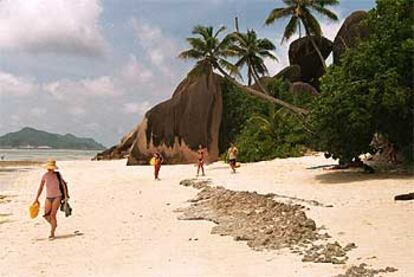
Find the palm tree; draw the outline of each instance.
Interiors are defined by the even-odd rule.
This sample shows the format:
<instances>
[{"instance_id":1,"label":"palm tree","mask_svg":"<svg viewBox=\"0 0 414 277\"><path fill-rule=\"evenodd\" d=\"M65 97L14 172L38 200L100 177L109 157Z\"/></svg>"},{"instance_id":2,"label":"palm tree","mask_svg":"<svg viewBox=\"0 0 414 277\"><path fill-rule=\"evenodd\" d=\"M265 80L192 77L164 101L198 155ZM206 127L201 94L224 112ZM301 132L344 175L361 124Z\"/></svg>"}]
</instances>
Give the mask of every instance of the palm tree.
<instances>
[{"instance_id":1,"label":"palm tree","mask_svg":"<svg viewBox=\"0 0 414 277\"><path fill-rule=\"evenodd\" d=\"M231 35L234 40L234 44L230 46L230 50L234 53L231 53L239 58L235 64L238 68L242 68L247 66L248 74L248 85L250 86L252 82L252 78L261 88L260 76L268 75L268 70L264 62L264 58L268 58L272 60L277 60L276 56L271 52L276 48L273 43L269 40L265 38L258 38L256 32L253 30L248 30L247 33L242 33L236 32ZM267 91L260 88L265 92Z\"/></svg>"},{"instance_id":2,"label":"palm tree","mask_svg":"<svg viewBox=\"0 0 414 277\"><path fill-rule=\"evenodd\" d=\"M311 12L311 10L323 15L334 21L338 20L337 15L325 7L338 4L340 0L281 0L288 6L286 7L273 9L268 16L264 24L268 25L273 24L276 20L287 17L291 17L287 25L286 25L282 40L282 42L288 40L298 29L301 36L301 25L303 25L307 36L308 36L324 67L326 69L325 61L315 41L313 36L321 37L322 31L319 23Z\"/></svg>"},{"instance_id":3,"label":"palm tree","mask_svg":"<svg viewBox=\"0 0 414 277\"><path fill-rule=\"evenodd\" d=\"M199 74L212 68L217 70L228 80L234 85L238 87L243 91L271 102L283 106L297 114L301 115L309 113L308 111L302 108L295 106L284 101L238 83L232 76L240 76L238 68L234 65L226 60L227 57L234 56L234 52L230 48L234 38L232 34L225 36L221 41L219 38L219 34L225 30L225 27L221 27L217 32L213 33L213 27L199 26L194 26L193 33L196 36L187 38L188 43L191 45L191 48L179 54L178 58L187 59L192 59L197 60L196 66L189 74Z\"/></svg>"},{"instance_id":4,"label":"palm tree","mask_svg":"<svg viewBox=\"0 0 414 277\"><path fill-rule=\"evenodd\" d=\"M229 48L232 42L231 36L227 36L222 40L220 42L219 35L227 29L223 26L219 28L215 33L212 26L204 26L198 25L193 28L192 34L196 35L196 37L190 37L186 39L192 48L188 50L181 52L178 57L182 59L193 59L198 60L196 65L191 72L197 74L205 71L211 68L219 70L222 74L226 72L225 69L229 72L231 76L240 76L239 73L238 68L226 60L225 58L231 55Z\"/></svg>"}]
</instances>

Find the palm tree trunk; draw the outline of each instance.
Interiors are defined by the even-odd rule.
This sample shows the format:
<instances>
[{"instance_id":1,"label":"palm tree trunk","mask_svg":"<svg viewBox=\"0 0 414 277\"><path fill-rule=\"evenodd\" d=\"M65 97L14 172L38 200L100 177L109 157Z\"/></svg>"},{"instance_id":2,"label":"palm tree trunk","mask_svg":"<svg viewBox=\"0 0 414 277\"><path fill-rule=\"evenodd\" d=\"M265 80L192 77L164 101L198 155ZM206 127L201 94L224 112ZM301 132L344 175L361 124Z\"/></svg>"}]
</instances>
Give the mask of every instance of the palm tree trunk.
<instances>
[{"instance_id":1,"label":"palm tree trunk","mask_svg":"<svg viewBox=\"0 0 414 277\"><path fill-rule=\"evenodd\" d=\"M248 85L251 86L252 80L252 72L250 67L249 66L248 73Z\"/></svg>"},{"instance_id":2,"label":"palm tree trunk","mask_svg":"<svg viewBox=\"0 0 414 277\"><path fill-rule=\"evenodd\" d=\"M259 76L256 70L249 64L249 70L253 71L252 72L253 77L256 83L259 87L262 92L268 95L271 95L267 89L263 84L261 81Z\"/></svg>"},{"instance_id":3,"label":"palm tree trunk","mask_svg":"<svg viewBox=\"0 0 414 277\"><path fill-rule=\"evenodd\" d=\"M267 101L271 102L275 104L280 105L286 108L290 111L295 113L296 114L301 115L305 115L309 113L308 110L301 108L274 97L271 96L264 93L251 88L242 85L236 81L230 76L219 66L217 68L222 75L234 85L249 94L253 96L258 97Z\"/></svg>"},{"instance_id":4,"label":"palm tree trunk","mask_svg":"<svg viewBox=\"0 0 414 277\"><path fill-rule=\"evenodd\" d=\"M315 41L313 36L310 34L307 24L306 26L306 22L302 22L305 28L305 31L311 42L313 46L319 57L324 69L325 69L326 72L326 67L325 60L322 55Z\"/></svg>"}]
</instances>

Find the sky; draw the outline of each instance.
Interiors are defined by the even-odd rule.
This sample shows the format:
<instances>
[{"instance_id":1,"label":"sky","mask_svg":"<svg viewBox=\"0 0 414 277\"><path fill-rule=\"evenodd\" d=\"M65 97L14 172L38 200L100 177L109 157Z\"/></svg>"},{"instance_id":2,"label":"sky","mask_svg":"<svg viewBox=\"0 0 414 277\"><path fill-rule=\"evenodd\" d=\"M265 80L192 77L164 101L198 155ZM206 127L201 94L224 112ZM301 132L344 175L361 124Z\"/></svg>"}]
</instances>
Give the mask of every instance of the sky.
<instances>
[{"instance_id":1,"label":"sky","mask_svg":"<svg viewBox=\"0 0 414 277\"><path fill-rule=\"evenodd\" d=\"M185 39L190 35L194 25L226 26L232 32L234 16L239 16L240 30L255 29L259 36L269 38L277 46L275 53L279 61L265 61L272 76L288 64L288 43L281 44L281 35L287 22L283 20L271 26L264 26L264 20L272 9L284 4L279 0L0 0L0 135L21 129L26 126L61 134L69 133L83 137L91 137L107 146L115 145L122 136L137 126L148 109L171 96L175 88L194 64L190 61L177 60L178 53L188 48ZM325 36L332 40L346 17L355 10L368 10L375 5L375 0L341 0L339 5L333 7L340 20L333 23L322 17L318 17Z\"/></svg>"}]
</instances>

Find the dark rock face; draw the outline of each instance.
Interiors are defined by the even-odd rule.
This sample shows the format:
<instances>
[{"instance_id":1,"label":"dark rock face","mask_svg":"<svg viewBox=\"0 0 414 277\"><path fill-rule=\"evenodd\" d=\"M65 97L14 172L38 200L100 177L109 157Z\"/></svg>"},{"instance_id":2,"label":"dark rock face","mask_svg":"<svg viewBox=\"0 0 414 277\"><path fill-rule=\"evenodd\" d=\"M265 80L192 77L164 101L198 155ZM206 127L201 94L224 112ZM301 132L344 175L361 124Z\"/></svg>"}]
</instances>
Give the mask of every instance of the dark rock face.
<instances>
[{"instance_id":1,"label":"dark rock face","mask_svg":"<svg viewBox=\"0 0 414 277\"><path fill-rule=\"evenodd\" d=\"M291 84L289 88L290 93L297 94L308 94L312 96L318 96L319 94L317 90L311 85L307 83L301 82L296 82L292 84Z\"/></svg>"},{"instance_id":2,"label":"dark rock face","mask_svg":"<svg viewBox=\"0 0 414 277\"><path fill-rule=\"evenodd\" d=\"M320 86L319 85L319 79L324 73L324 69L319 57L312 44L310 39L307 37L303 37L292 42L289 47L289 60L291 65L298 65L301 70L301 81L307 82L311 84L316 87ZM333 43L329 40L323 37L313 37L324 59L328 57L332 50Z\"/></svg>"},{"instance_id":3,"label":"dark rock face","mask_svg":"<svg viewBox=\"0 0 414 277\"><path fill-rule=\"evenodd\" d=\"M274 76L273 75L273 79L284 79L289 81L293 83L301 80L301 67L295 64L293 65L287 66Z\"/></svg>"},{"instance_id":4,"label":"dark rock face","mask_svg":"<svg viewBox=\"0 0 414 277\"><path fill-rule=\"evenodd\" d=\"M335 38L333 46L333 58L334 64L339 64L340 60L340 56L344 53L347 48L351 48L355 46L359 41L364 39L368 37L368 27L361 23L366 19L368 14L364 11L355 11L347 17L343 24L339 30Z\"/></svg>"},{"instance_id":5,"label":"dark rock face","mask_svg":"<svg viewBox=\"0 0 414 277\"><path fill-rule=\"evenodd\" d=\"M259 79L262 85L267 86L268 83L272 80L280 79L289 81L290 83L295 82L301 80L301 70L299 66L297 65L290 65L292 66L288 66L283 69L278 73L272 77L264 76ZM260 86L256 83L249 87L256 90L261 91Z\"/></svg>"},{"instance_id":6,"label":"dark rock face","mask_svg":"<svg viewBox=\"0 0 414 277\"><path fill-rule=\"evenodd\" d=\"M221 77L211 72L202 76L194 78L187 78L178 86L171 99L159 104L147 112L145 119L141 126L145 128L145 138L138 130L138 137L132 147L128 160L128 164L141 164L140 157L149 155L156 149L164 153L164 157L171 163L179 163L194 162L196 158L195 151L199 144L207 146L210 159L217 159L219 154L218 147L218 138L222 112L222 104Z\"/></svg>"},{"instance_id":7,"label":"dark rock face","mask_svg":"<svg viewBox=\"0 0 414 277\"><path fill-rule=\"evenodd\" d=\"M128 156L129 152L129 150L131 147L136 137L137 133L137 128L136 128L122 138L119 144L111 147L98 154L97 155L94 159L95 160L107 160L118 159L122 159Z\"/></svg>"},{"instance_id":8,"label":"dark rock face","mask_svg":"<svg viewBox=\"0 0 414 277\"><path fill-rule=\"evenodd\" d=\"M262 85L266 87L268 83L269 82L273 79L272 78L267 76L264 76L259 79L259 81L260 81ZM258 85L256 81L254 84L249 87L258 91L261 91L261 89L259 85L259 83Z\"/></svg>"},{"instance_id":9,"label":"dark rock face","mask_svg":"<svg viewBox=\"0 0 414 277\"><path fill-rule=\"evenodd\" d=\"M221 77L211 71L202 75L189 77L182 81L176 89L171 99L161 103L150 109L136 129L124 137L119 145L113 147L98 155L98 159L125 157L128 156L128 165L148 164L150 157L157 151L162 153L166 163L190 163L195 162L197 157L196 150L200 143L208 149L207 161L216 161L219 155L218 140L222 114L222 104Z\"/></svg>"}]
</instances>

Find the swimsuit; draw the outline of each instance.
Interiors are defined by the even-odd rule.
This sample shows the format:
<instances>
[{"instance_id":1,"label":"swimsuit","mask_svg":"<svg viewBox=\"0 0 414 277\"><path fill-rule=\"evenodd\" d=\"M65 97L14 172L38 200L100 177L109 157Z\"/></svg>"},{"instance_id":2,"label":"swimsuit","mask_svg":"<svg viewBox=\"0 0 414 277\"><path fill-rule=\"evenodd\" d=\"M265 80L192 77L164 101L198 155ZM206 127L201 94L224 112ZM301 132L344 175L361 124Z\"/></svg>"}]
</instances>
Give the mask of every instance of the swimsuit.
<instances>
[{"instance_id":1,"label":"swimsuit","mask_svg":"<svg viewBox=\"0 0 414 277\"><path fill-rule=\"evenodd\" d=\"M61 198L61 196L58 196L54 197L46 197L46 199L52 203L53 203L55 199Z\"/></svg>"}]
</instances>

